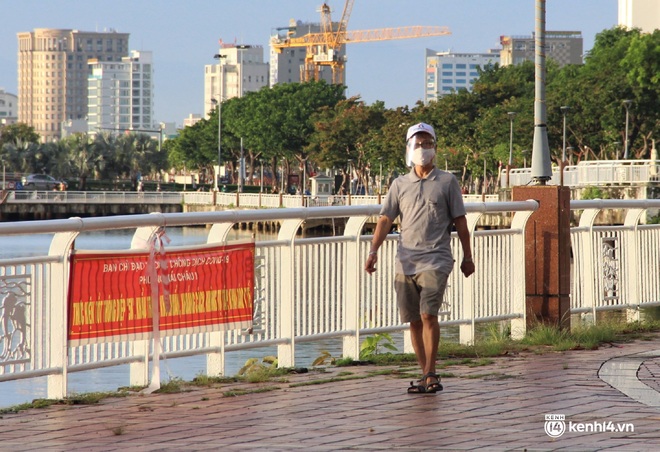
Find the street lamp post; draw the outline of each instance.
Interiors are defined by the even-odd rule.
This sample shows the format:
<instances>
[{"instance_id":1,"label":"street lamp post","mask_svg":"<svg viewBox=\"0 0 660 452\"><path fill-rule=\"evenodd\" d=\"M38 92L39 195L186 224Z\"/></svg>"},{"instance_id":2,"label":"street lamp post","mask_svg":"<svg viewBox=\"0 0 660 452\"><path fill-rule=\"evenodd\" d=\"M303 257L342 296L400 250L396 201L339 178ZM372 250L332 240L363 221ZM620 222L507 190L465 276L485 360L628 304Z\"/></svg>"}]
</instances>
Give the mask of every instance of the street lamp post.
<instances>
[{"instance_id":1,"label":"street lamp post","mask_svg":"<svg viewBox=\"0 0 660 452\"><path fill-rule=\"evenodd\" d=\"M216 100L218 112L218 161L217 172L214 176L215 181L214 184L214 190L218 192L218 181L220 174L220 169L222 164L221 141L221 110L222 102L224 97L223 93L224 77L224 65L222 65L222 60L228 55L216 54L215 53L214 58L218 60L219 71L218 72L220 90L219 95L219 99ZM211 99L212 103L215 99Z\"/></svg>"},{"instance_id":2,"label":"street lamp post","mask_svg":"<svg viewBox=\"0 0 660 452\"><path fill-rule=\"evenodd\" d=\"M239 62L237 76L238 77L237 82L237 92L238 90L237 96L242 98L243 88L243 66L242 68L243 61L242 54L242 50L249 49L253 46L250 45L236 45L236 50L237 48L239 58Z\"/></svg>"},{"instance_id":3,"label":"street lamp post","mask_svg":"<svg viewBox=\"0 0 660 452\"><path fill-rule=\"evenodd\" d=\"M379 162L379 175L378 192L380 196L382 193L382 162L383 158L381 157L378 158Z\"/></svg>"},{"instance_id":4,"label":"street lamp post","mask_svg":"<svg viewBox=\"0 0 660 452\"><path fill-rule=\"evenodd\" d=\"M347 175L348 197L348 205L350 206L352 202L351 198L352 192L352 171L351 167L353 159L348 159L347 164L347 168L348 170Z\"/></svg>"},{"instance_id":5,"label":"street lamp post","mask_svg":"<svg viewBox=\"0 0 660 452\"><path fill-rule=\"evenodd\" d=\"M624 155L624 159L628 159L629 157L629 138L628 134L629 114L629 110L631 105L633 101L628 99L623 101L623 104L626 110L625 125L625 140Z\"/></svg>"},{"instance_id":6,"label":"street lamp post","mask_svg":"<svg viewBox=\"0 0 660 452\"><path fill-rule=\"evenodd\" d=\"M242 193L243 189L244 179L245 172L244 157L243 138L241 136L240 141L240 159L239 163L238 186L238 193Z\"/></svg>"},{"instance_id":7,"label":"street lamp post","mask_svg":"<svg viewBox=\"0 0 660 452\"><path fill-rule=\"evenodd\" d=\"M566 120L567 114L571 107L569 106L561 106L560 108L563 118L563 137L562 158L560 164L560 186L564 186L564 169L566 162Z\"/></svg>"},{"instance_id":8,"label":"street lamp post","mask_svg":"<svg viewBox=\"0 0 660 452\"><path fill-rule=\"evenodd\" d=\"M524 160L524 168L527 168L527 155L529 154L529 150L524 150L520 151L522 152Z\"/></svg>"},{"instance_id":9,"label":"street lamp post","mask_svg":"<svg viewBox=\"0 0 660 452\"><path fill-rule=\"evenodd\" d=\"M509 188L510 184L510 172L512 164L513 140L513 124L514 118L518 112L508 112L507 114L510 120L510 142L509 157L506 169L507 173L506 180L506 187Z\"/></svg>"},{"instance_id":10,"label":"street lamp post","mask_svg":"<svg viewBox=\"0 0 660 452\"><path fill-rule=\"evenodd\" d=\"M243 70L242 63L243 65L242 50L248 49L252 47L251 45L237 45L236 47L238 54L239 58L238 73L237 71L238 81L237 94L240 99L242 97L243 89ZM243 146L243 138L241 137L240 155L239 170L239 181L238 192L241 193L243 189L245 169L245 162Z\"/></svg>"}]
</instances>

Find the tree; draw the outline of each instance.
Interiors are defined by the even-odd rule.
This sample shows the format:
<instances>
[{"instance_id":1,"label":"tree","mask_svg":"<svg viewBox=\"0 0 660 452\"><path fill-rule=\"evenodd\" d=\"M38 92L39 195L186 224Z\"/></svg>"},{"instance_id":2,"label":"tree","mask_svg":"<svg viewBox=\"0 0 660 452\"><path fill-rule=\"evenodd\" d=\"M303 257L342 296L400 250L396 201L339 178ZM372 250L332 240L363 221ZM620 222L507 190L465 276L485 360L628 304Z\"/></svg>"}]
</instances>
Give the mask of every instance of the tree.
<instances>
[{"instance_id":1,"label":"tree","mask_svg":"<svg viewBox=\"0 0 660 452\"><path fill-rule=\"evenodd\" d=\"M368 173L371 166L379 156L378 147L373 140L385 123L383 102L368 106L356 96L339 102L333 107L322 107L313 117L315 130L310 137L310 142L305 149L308 154L313 154L317 164L329 168L338 167L343 169L349 167L356 173L360 186L368 186ZM347 172L342 170L344 177L344 187L349 181Z\"/></svg>"},{"instance_id":2,"label":"tree","mask_svg":"<svg viewBox=\"0 0 660 452\"><path fill-rule=\"evenodd\" d=\"M249 167L254 168L255 159L259 156L270 161L273 169L277 167L277 161L283 157L289 162L294 159L301 165L308 160L308 154L305 149L314 128L312 116L320 108L333 106L345 98L343 94L345 87L338 85L331 85L323 81L314 82L278 84L271 88L263 88L256 92L251 92L236 101L235 106L228 105L229 112L225 118L223 109L223 132L225 123L230 136L243 137L243 144L250 158Z\"/></svg>"},{"instance_id":3,"label":"tree","mask_svg":"<svg viewBox=\"0 0 660 452\"><path fill-rule=\"evenodd\" d=\"M12 144L18 146L22 143L39 143L40 136L35 131L33 127L23 123L16 123L0 128L0 148L5 144Z\"/></svg>"},{"instance_id":4,"label":"tree","mask_svg":"<svg viewBox=\"0 0 660 452\"><path fill-rule=\"evenodd\" d=\"M656 29L653 33L633 35L626 55L621 61L621 65L627 74L627 81L630 85L633 95L634 104L630 107L631 129L630 141L631 145L637 141L637 137L641 138L642 143L633 154L637 158L650 158L650 142L654 139L654 134L660 125L660 111L658 107L660 103L660 30Z\"/></svg>"}]
</instances>

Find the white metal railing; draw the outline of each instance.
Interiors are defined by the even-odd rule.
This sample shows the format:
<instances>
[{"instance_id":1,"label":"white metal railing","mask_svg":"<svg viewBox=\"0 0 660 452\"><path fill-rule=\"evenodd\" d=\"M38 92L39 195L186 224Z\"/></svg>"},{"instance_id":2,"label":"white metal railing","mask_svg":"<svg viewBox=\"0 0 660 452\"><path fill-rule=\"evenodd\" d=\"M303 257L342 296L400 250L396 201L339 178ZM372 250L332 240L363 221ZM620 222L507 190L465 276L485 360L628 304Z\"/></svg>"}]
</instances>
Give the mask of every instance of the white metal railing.
<instances>
[{"instance_id":1,"label":"white metal railing","mask_svg":"<svg viewBox=\"0 0 660 452\"><path fill-rule=\"evenodd\" d=\"M660 305L660 287L658 276L660 272L660 224L644 225L638 223L647 209L660 209L660 200L588 200L583 201L571 201L571 210L581 211L579 226L571 229L572 257L573 261L571 280L571 312L587 314L595 321L597 311L616 309L627 309L629 320L639 320L640 308ZM624 225L595 226L596 218L603 212L612 209L626 210Z\"/></svg>"},{"instance_id":2,"label":"white metal railing","mask_svg":"<svg viewBox=\"0 0 660 452\"><path fill-rule=\"evenodd\" d=\"M184 198L182 192L140 192L90 191L86 192L82 191L39 191L17 190L7 192L7 196L4 202L9 203L45 203L92 204L179 204L183 202Z\"/></svg>"},{"instance_id":3,"label":"white metal railing","mask_svg":"<svg viewBox=\"0 0 660 452\"><path fill-rule=\"evenodd\" d=\"M66 377L68 373L120 364L130 364L130 385L147 384L150 347L146 341L125 341L116 343L68 346L66 340L66 302L69 277L68 258L79 234L89 231L135 229L131 249L143 249L158 228L174 228L187 225L211 225L206 241L210 244L224 243L233 224L247 222L282 221L277 240L256 241L257 270L255 300L258 320L252 333L238 331L187 334L163 338L164 355L170 358L206 354L208 375L224 373L224 354L235 350L277 345L279 366L294 366L296 343L336 338L343 340L343 356L359 358L360 337L377 332L405 331L408 327L399 321L393 289L394 265L397 234L390 235L382 247L378 273L369 276L362 270L370 244L370 237L362 233L363 225L379 211L379 205L364 206L246 210L177 214L158 214L10 223L0 223L0 237L21 234L53 234L48 255L0 260L0 296L5 297L17 283L23 284L27 295L22 302L24 320L9 314L6 303L0 316L16 325L14 338L0 344L0 381L48 376L48 397L63 397L66 392ZM467 343L474 340L475 324L486 321L511 320L515 335L524 334L525 314L524 265L524 224L538 204L534 201L466 204L478 271L472 278L464 279L458 270L452 273L446 297L452 308L442 324L460 326L460 340ZM348 218L343 236L299 238L297 233L304 220ZM473 231L480 215L491 212L515 212L511 228L499 231ZM460 246L454 234L452 241L456 260L460 262ZM171 251L187 249L173 246Z\"/></svg>"},{"instance_id":4,"label":"white metal railing","mask_svg":"<svg viewBox=\"0 0 660 452\"><path fill-rule=\"evenodd\" d=\"M660 183L660 160L599 160L597 161L585 161L573 166L566 166L564 170L564 185L574 187L619 185L635 185L653 183ZM514 186L528 185L531 181L531 168L511 169L509 185ZM553 167L553 172L550 184L559 186L560 180L559 167ZM506 172L504 169L501 179L501 186L506 187Z\"/></svg>"},{"instance_id":5,"label":"white metal railing","mask_svg":"<svg viewBox=\"0 0 660 452\"><path fill-rule=\"evenodd\" d=\"M33 191L20 190L16 191L8 191L4 203L29 203L98 204L178 204L220 206L233 208L238 207L246 209L258 208L344 206L353 205L378 205L384 196L380 198L376 195L335 195L313 196L248 193L206 192L119 192L111 191L107 192L57 191ZM498 195L467 195L463 196L465 202L498 202Z\"/></svg>"},{"instance_id":6,"label":"white metal railing","mask_svg":"<svg viewBox=\"0 0 660 452\"><path fill-rule=\"evenodd\" d=\"M378 213L379 205L365 206L245 210L180 214L160 214L6 223L0 223L0 236L51 234L49 254L0 260L0 381L48 376L48 397L63 397L68 373L129 363L131 385L146 385L151 348L147 340L73 346L66 343L66 309L69 254L79 234L89 231L134 229L131 249L143 249L157 229L209 224L207 244L225 243L233 223L281 221L281 228L276 240L256 241L256 318L254 330L185 334L163 338L164 355L171 358L205 354L207 375L223 374L226 352L265 346L277 346L279 366L295 365L296 344L332 338L343 339L343 356L358 358L361 337L379 332L405 331L407 327L398 320L393 284L397 234L390 235L379 251L379 270L370 276L362 270L372 237L363 234L364 223ZM571 313L595 316L598 310L627 309L631 319L637 318L640 308L660 305L660 285L656 283L660 268L660 225L641 225L637 223L644 210L660 208L660 200L650 201L595 200L571 202L571 209L581 212L579 226L571 229L572 262ZM441 325L459 325L460 340L466 344L474 340L476 323L491 321L510 321L513 335L519 337L525 332L525 223L537 205L534 201L502 203L466 203L477 272L466 280L457 269L451 274L446 295L450 308ZM343 235L300 239L297 233L304 220L348 218ZM481 215L496 212L515 212L510 229L474 231ZM625 225L602 227L593 225L599 212L606 209L626 209ZM7 295L19 285L27 294L23 300L7 300ZM460 246L456 236L451 237L455 260L460 261ZM179 246L170 250L184 250L190 247Z\"/></svg>"}]
</instances>

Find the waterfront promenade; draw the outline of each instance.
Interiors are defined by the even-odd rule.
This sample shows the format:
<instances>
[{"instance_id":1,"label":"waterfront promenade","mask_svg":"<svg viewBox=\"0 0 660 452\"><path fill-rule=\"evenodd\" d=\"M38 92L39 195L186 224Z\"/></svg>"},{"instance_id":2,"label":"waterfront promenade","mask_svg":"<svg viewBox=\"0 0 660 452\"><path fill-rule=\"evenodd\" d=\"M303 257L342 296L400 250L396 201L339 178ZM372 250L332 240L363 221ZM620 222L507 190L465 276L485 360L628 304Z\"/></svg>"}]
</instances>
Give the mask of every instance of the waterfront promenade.
<instances>
[{"instance_id":1,"label":"waterfront promenade","mask_svg":"<svg viewBox=\"0 0 660 452\"><path fill-rule=\"evenodd\" d=\"M0 443L5 450L122 450L141 451L174 450L255 450L273 451L301 449L314 451L363 450L659 450L660 441L660 333L645 340L629 343L606 344L594 351L549 352L544 354L525 353L493 359L491 364L479 367L451 366L443 368L445 391L434 395L410 395L406 393L409 378L402 379L400 374L413 368L363 366L332 368L323 373L292 374L284 380L265 383L235 383L171 394L134 395L124 398L106 399L97 405L57 406L3 415L0 421ZM546 414L563 414L566 431L554 440L544 431ZM327 380L321 384L299 385L316 380Z\"/></svg>"}]
</instances>

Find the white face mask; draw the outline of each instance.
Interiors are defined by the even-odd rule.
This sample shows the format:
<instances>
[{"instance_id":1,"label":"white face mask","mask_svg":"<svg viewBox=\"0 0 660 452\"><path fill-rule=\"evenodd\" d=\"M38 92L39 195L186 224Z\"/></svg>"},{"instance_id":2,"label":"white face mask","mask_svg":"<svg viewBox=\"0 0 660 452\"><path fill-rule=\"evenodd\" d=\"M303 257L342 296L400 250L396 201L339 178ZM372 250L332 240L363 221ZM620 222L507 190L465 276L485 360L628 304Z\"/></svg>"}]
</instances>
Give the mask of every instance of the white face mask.
<instances>
[{"instance_id":1,"label":"white face mask","mask_svg":"<svg viewBox=\"0 0 660 452\"><path fill-rule=\"evenodd\" d=\"M417 148L412 151L411 160L414 165L425 166L429 164L435 156L436 152L434 148Z\"/></svg>"}]
</instances>

